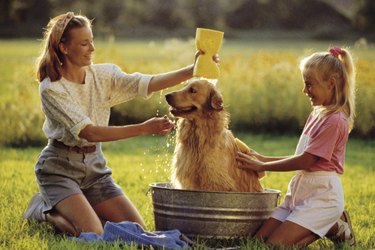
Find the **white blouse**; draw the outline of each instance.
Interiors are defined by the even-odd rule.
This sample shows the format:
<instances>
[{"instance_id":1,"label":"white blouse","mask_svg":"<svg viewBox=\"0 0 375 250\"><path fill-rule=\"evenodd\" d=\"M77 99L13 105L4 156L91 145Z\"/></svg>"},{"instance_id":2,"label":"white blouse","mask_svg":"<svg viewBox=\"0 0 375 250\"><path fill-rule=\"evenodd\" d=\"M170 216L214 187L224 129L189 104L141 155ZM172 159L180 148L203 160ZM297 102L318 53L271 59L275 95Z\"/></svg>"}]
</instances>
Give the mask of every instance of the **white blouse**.
<instances>
[{"instance_id":1,"label":"white blouse","mask_svg":"<svg viewBox=\"0 0 375 250\"><path fill-rule=\"evenodd\" d=\"M110 115L110 108L116 105L130 100L138 96L145 98L149 97L147 94L148 86L152 76L138 73L128 74L124 73L118 66L111 64L97 64L89 66L86 70L85 83L79 84L69 81L63 77L59 81L51 82L48 77L43 80L40 85L40 92L43 112L45 113L45 121L43 125L43 131L48 139L55 139L69 146L88 146L96 144L83 139L78 136L81 130L86 126L90 124L100 126L108 126Z\"/></svg>"}]
</instances>

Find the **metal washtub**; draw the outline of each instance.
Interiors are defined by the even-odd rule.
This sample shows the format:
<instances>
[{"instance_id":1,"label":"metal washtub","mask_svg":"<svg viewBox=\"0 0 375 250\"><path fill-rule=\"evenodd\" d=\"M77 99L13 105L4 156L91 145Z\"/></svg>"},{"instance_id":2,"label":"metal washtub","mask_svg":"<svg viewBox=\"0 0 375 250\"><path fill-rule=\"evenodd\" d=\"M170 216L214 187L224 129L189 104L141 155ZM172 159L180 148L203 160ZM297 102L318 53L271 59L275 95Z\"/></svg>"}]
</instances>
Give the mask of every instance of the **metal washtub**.
<instances>
[{"instance_id":1,"label":"metal washtub","mask_svg":"<svg viewBox=\"0 0 375 250\"><path fill-rule=\"evenodd\" d=\"M175 189L173 189L171 183L150 183L156 231L161 231L174 229L178 229L188 237L206 239L215 238L220 239L243 238L254 234L259 227L270 215L277 205L280 194L280 190L266 189L262 192L258 193L224 192L215 192Z\"/></svg>"}]
</instances>

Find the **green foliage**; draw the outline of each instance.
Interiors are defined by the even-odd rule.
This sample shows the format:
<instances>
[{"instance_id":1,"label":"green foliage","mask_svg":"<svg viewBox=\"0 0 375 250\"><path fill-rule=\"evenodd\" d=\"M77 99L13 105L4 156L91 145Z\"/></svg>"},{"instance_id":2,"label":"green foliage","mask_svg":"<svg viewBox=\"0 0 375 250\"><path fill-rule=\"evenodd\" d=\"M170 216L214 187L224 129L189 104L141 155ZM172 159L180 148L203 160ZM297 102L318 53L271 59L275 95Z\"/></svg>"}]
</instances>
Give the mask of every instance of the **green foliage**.
<instances>
[{"instance_id":1,"label":"green foliage","mask_svg":"<svg viewBox=\"0 0 375 250\"><path fill-rule=\"evenodd\" d=\"M298 69L299 60L314 51L326 50L331 44L321 42L280 40L276 42L265 40L249 39L245 40L225 40L220 52L221 62L221 75L218 85L223 94L225 107L231 116L231 129L257 132L286 133L299 133L311 109L309 101L301 91L303 86L302 78ZM41 108L38 91L38 84L35 80L33 69L33 61L38 54L39 44L33 41L0 41L0 46L5 49L0 51L0 118L0 145L24 146L29 145L43 145L45 141L41 128L44 118ZM193 39L185 40L171 39L163 41L146 41L132 40L123 42L108 41L110 42L98 41L96 45L95 63L115 63L128 73L139 72L150 74L162 73L192 64L194 57L195 48ZM370 136L375 134L375 74L373 70L375 63L374 48L370 46L362 49L353 49L357 67L357 116L353 133L362 136ZM148 100L137 99L114 107L111 119L112 124L120 125L144 121L152 116L168 114L168 107L163 96L168 92L181 87L177 87L156 93Z\"/></svg>"},{"instance_id":2,"label":"green foliage","mask_svg":"<svg viewBox=\"0 0 375 250\"><path fill-rule=\"evenodd\" d=\"M32 195L38 191L33 167L42 148L13 149L0 147L0 201L0 249L138 249L135 245L123 245L119 242L112 244L90 244L74 242L61 235L56 235L51 227L45 223L27 222L21 218ZM166 136L151 136L135 138L119 142L103 143L103 149L109 165L112 169L114 178L138 209L146 222L147 230L151 231L155 230L151 197L148 193L150 182L169 182L172 153L174 146L174 135ZM350 214L357 240L357 249L375 249L375 241L373 234L375 230L375 191L373 183L375 176L374 156L375 145L374 141L367 140L350 139L347 149L345 172L341 179L344 187L346 207ZM235 135L260 153L271 155L289 155L293 153L298 140L297 136L284 136L254 135L238 133ZM267 188L279 189L285 195L288 183L294 172L277 173L268 173L262 180L262 185ZM320 240L310 246L309 249L351 249L347 245L335 246L328 240ZM251 239L245 239L241 244L241 249L272 249L267 246ZM207 249L206 242L202 241L196 249Z\"/></svg>"},{"instance_id":3,"label":"green foliage","mask_svg":"<svg viewBox=\"0 0 375 250\"><path fill-rule=\"evenodd\" d=\"M175 35L184 30L185 35L196 27L203 27L221 29L228 33L238 29L247 30L281 30L285 32L293 30L304 30L309 37L324 39L339 38L355 36L357 31L365 35L367 39L374 39L374 3L370 0L346 0L344 4L340 1L334 0L313 0L309 1L295 0L262 1L258 0L239 0L235 1L219 0L175 0L171 1L157 0L114 0L110 1L104 0L82 0L78 1L70 0L59 1L55 0L2 0L0 4L0 37L6 38L13 37L23 38L28 37L39 37L41 33L41 28L47 24L49 18L71 11L85 15L94 20L94 30L96 34L105 37L115 34L122 37L126 37L130 34L145 37L151 34L156 37L160 37L160 32L167 36Z\"/></svg>"}]
</instances>

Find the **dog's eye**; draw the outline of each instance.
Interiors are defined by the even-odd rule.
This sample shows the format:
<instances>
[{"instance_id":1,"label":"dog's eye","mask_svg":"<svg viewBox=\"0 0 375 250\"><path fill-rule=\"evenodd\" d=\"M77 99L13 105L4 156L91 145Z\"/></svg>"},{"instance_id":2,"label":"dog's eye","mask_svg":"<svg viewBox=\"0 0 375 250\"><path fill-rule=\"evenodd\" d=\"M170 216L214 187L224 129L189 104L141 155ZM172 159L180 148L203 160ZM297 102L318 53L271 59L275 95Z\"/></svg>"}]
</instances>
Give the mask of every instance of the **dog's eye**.
<instances>
[{"instance_id":1,"label":"dog's eye","mask_svg":"<svg viewBox=\"0 0 375 250\"><path fill-rule=\"evenodd\" d=\"M190 93L197 93L197 92L192 86L189 90Z\"/></svg>"}]
</instances>

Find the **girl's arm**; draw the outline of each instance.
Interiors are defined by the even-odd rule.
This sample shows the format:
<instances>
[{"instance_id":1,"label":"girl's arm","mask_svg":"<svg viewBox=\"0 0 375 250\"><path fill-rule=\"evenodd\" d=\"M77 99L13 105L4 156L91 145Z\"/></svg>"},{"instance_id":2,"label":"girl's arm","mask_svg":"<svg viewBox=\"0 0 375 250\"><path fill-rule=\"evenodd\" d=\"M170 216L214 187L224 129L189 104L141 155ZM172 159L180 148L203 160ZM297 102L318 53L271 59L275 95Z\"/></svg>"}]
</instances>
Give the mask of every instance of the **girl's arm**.
<instances>
[{"instance_id":1,"label":"girl's arm","mask_svg":"<svg viewBox=\"0 0 375 250\"><path fill-rule=\"evenodd\" d=\"M280 160L284 159L290 156L275 157L271 156L265 156L258 153L258 152L251 148L249 148L249 150L245 153L248 155L255 157L259 160L263 162L268 162Z\"/></svg>"},{"instance_id":2,"label":"girl's arm","mask_svg":"<svg viewBox=\"0 0 375 250\"><path fill-rule=\"evenodd\" d=\"M320 157L304 152L302 154L296 155L281 159L272 161L264 162L253 159L244 153L239 152L236 158L239 163L239 167L243 169L248 169L259 172L262 171L287 171L302 170L306 170L310 168Z\"/></svg>"},{"instance_id":3,"label":"girl's arm","mask_svg":"<svg viewBox=\"0 0 375 250\"><path fill-rule=\"evenodd\" d=\"M154 117L142 123L138 124L122 126L100 126L88 125L80 131L79 137L85 139L90 142L99 142L114 141L128 138L142 135L155 134L166 134L170 132L173 127L173 123L165 116L161 118Z\"/></svg>"}]
</instances>

